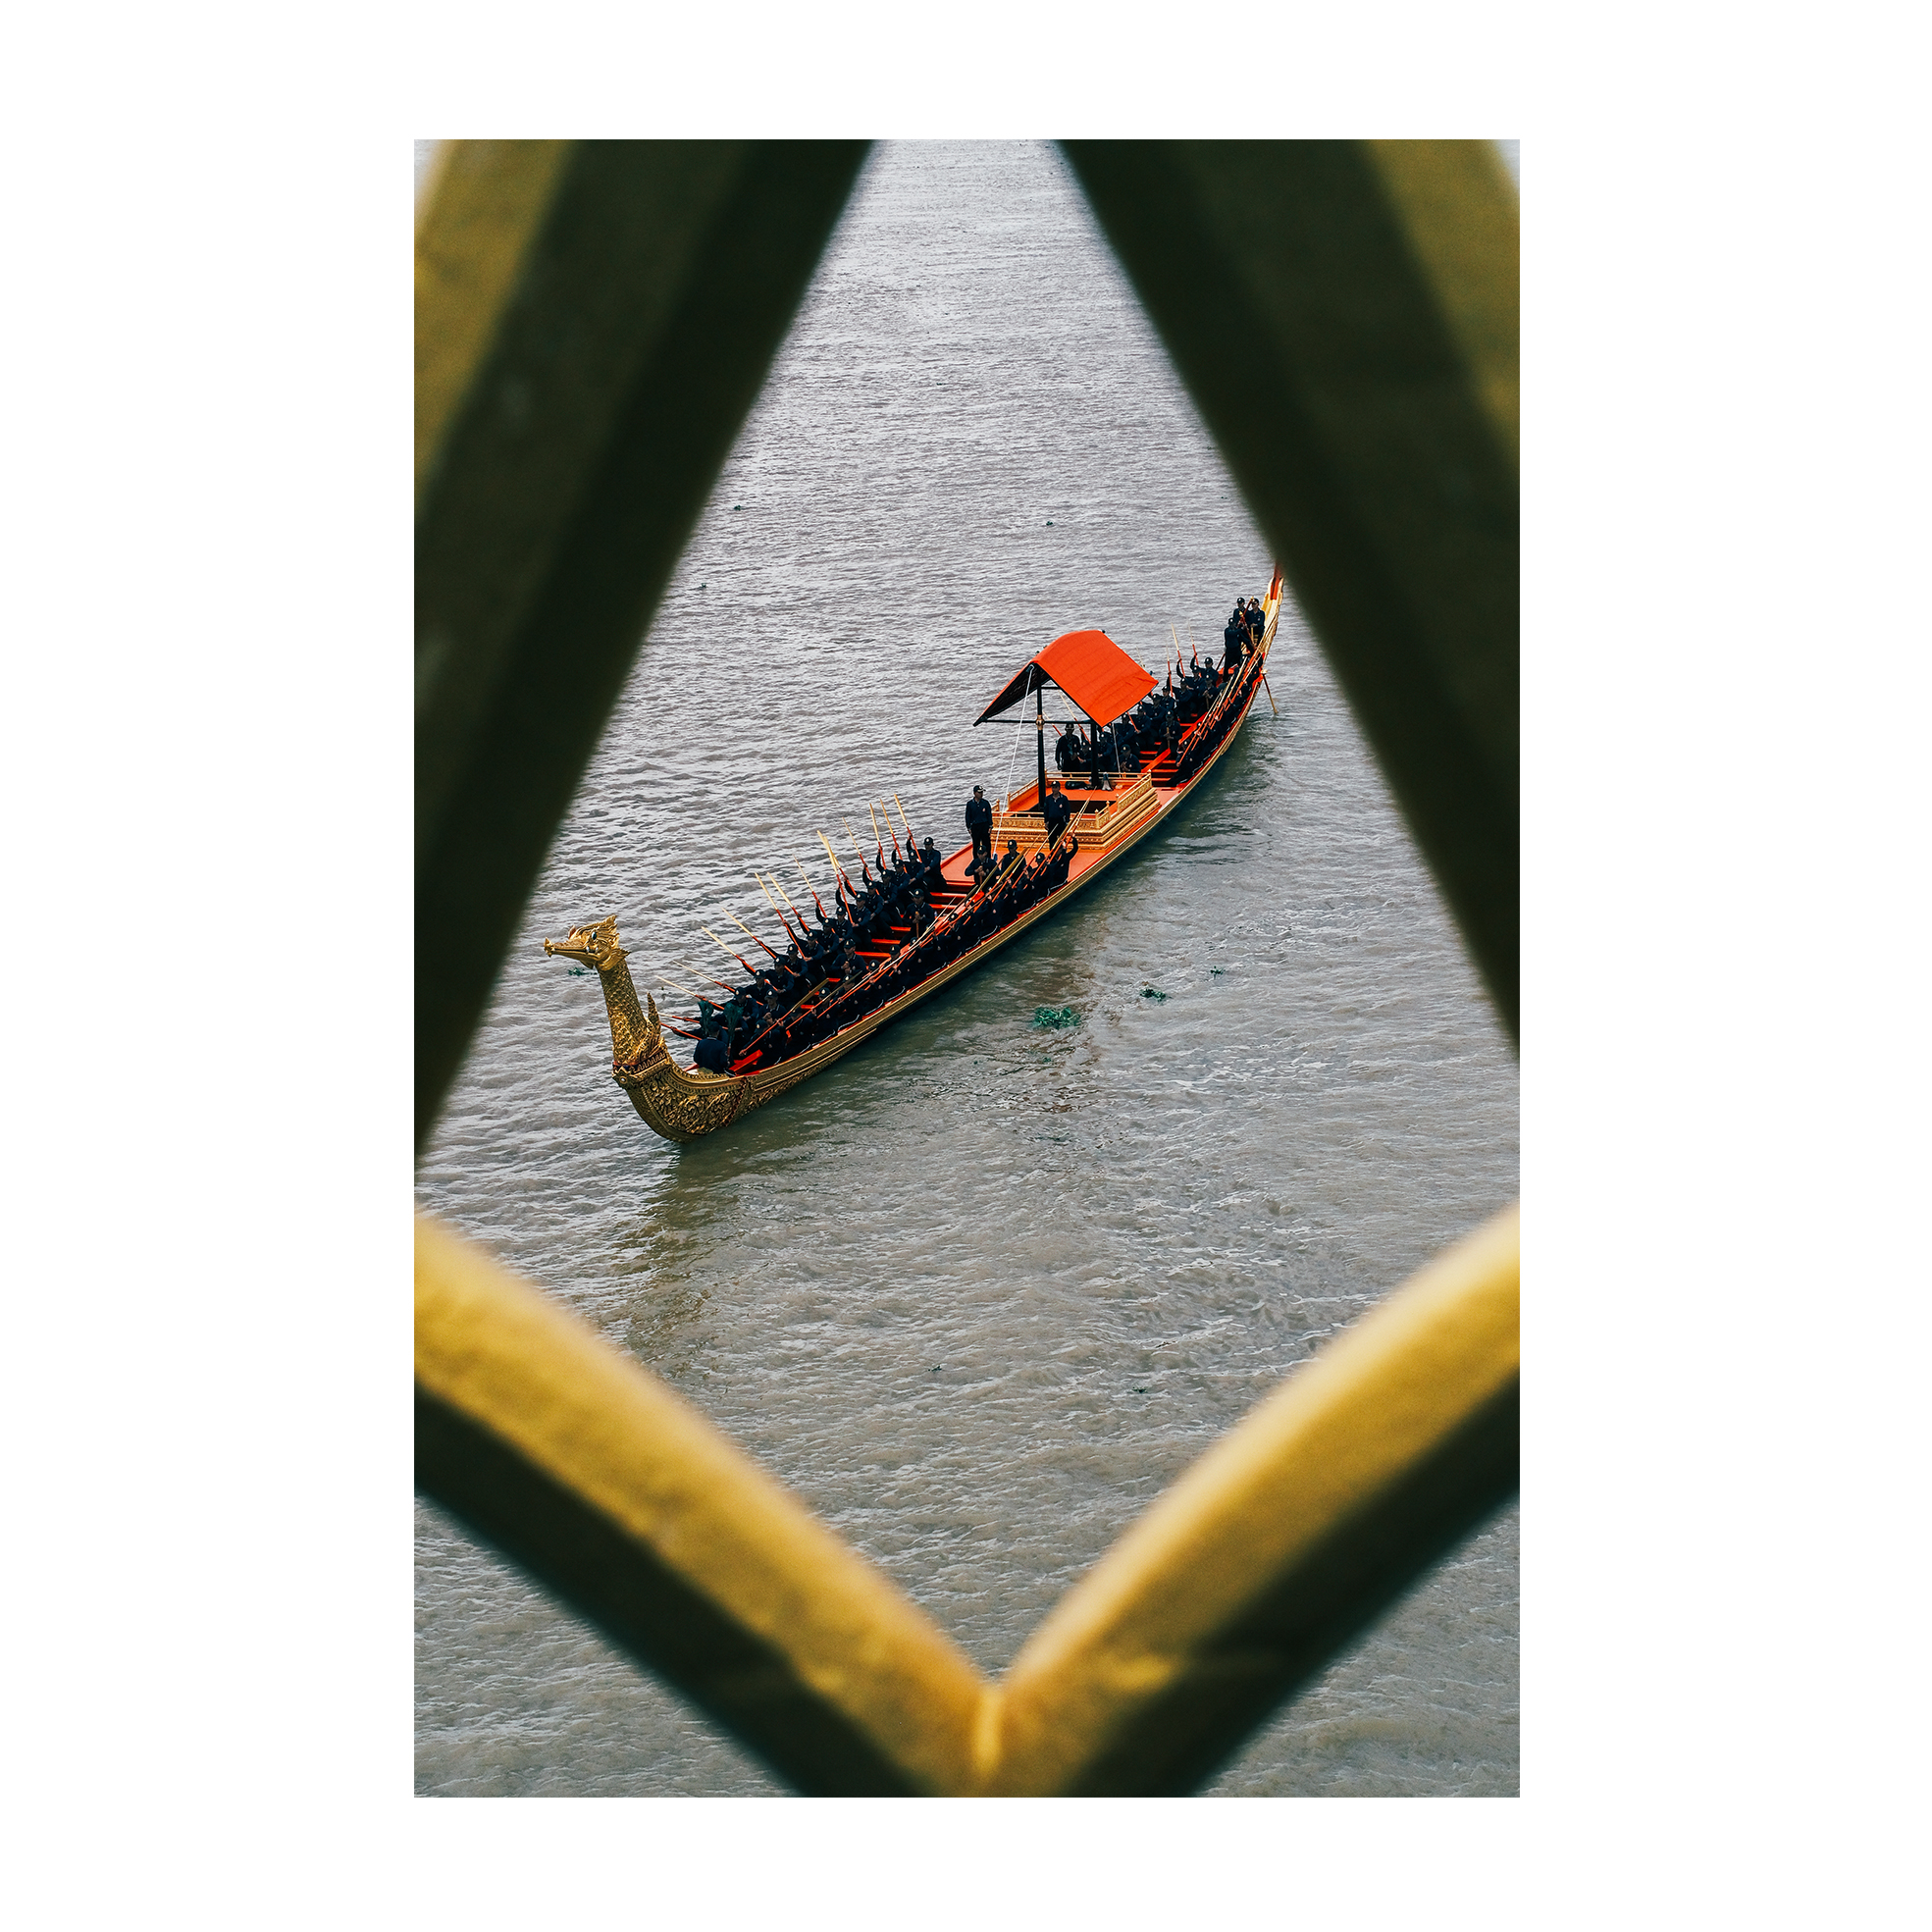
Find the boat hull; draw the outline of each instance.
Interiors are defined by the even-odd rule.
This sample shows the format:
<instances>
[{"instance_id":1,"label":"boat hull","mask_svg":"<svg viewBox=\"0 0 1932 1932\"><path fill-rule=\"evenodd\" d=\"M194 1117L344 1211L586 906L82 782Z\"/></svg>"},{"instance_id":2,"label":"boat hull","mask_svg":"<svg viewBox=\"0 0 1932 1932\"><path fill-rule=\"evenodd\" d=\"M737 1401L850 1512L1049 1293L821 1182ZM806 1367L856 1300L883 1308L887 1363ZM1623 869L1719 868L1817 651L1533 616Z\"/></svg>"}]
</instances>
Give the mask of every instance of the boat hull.
<instances>
[{"instance_id":1,"label":"boat hull","mask_svg":"<svg viewBox=\"0 0 1932 1932\"><path fill-rule=\"evenodd\" d=\"M1263 642L1251 659L1256 669L1232 702L1237 705L1221 740L1186 780L1165 788L1155 785L1156 809L1149 812L1130 802L1139 781L1120 794L1131 816L1120 834L1078 854L1069 877L1055 892L914 987L826 1040L772 1067L740 1075L719 1075L684 1069L670 1055L653 1004L648 1036L640 1051L628 1061L613 1061L612 1073L645 1123L665 1139L686 1143L720 1129L824 1070L926 999L938 993L1053 914L1155 832L1201 785L1233 743L1261 688L1266 659L1275 639L1281 600L1279 577L1271 585ZM944 862L948 884L958 887L971 851L968 845Z\"/></svg>"}]
</instances>

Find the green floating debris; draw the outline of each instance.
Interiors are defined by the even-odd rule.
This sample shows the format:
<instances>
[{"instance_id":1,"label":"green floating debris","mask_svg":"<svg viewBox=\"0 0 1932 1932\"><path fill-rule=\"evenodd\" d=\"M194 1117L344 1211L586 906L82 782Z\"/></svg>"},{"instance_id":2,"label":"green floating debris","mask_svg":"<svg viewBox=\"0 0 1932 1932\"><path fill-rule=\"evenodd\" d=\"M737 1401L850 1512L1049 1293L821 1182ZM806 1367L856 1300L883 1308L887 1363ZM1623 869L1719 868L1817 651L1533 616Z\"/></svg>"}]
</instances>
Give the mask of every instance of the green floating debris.
<instances>
[{"instance_id":1,"label":"green floating debris","mask_svg":"<svg viewBox=\"0 0 1932 1932\"><path fill-rule=\"evenodd\" d=\"M1159 1003L1164 1003L1169 996L1164 992L1150 986L1142 988L1141 997Z\"/></svg>"},{"instance_id":2,"label":"green floating debris","mask_svg":"<svg viewBox=\"0 0 1932 1932\"><path fill-rule=\"evenodd\" d=\"M568 976L588 976L588 968L581 966L572 966L567 969Z\"/></svg>"},{"instance_id":3,"label":"green floating debris","mask_svg":"<svg viewBox=\"0 0 1932 1932\"><path fill-rule=\"evenodd\" d=\"M1063 1029L1077 1025L1080 1017L1076 1010L1070 1007L1043 1007L1035 1008L1032 1023L1037 1028Z\"/></svg>"},{"instance_id":4,"label":"green floating debris","mask_svg":"<svg viewBox=\"0 0 1932 1932\"><path fill-rule=\"evenodd\" d=\"M1209 969L1211 976L1220 976L1224 973L1225 969L1220 967L1211 967Z\"/></svg>"}]
</instances>

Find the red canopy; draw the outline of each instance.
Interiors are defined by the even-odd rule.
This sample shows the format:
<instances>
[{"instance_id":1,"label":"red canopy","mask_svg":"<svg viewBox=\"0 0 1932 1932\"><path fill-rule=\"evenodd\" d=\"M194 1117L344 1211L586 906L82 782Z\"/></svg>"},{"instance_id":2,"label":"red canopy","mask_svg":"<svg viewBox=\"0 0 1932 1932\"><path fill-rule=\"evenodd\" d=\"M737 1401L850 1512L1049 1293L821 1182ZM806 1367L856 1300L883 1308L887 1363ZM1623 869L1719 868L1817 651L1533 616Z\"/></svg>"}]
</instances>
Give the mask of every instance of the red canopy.
<instances>
[{"instance_id":1,"label":"red canopy","mask_svg":"<svg viewBox=\"0 0 1932 1932\"><path fill-rule=\"evenodd\" d=\"M974 722L985 722L1049 682L1061 690L1097 725L1109 725L1150 693L1158 682L1099 629L1066 633L1035 654Z\"/></svg>"}]
</instances>

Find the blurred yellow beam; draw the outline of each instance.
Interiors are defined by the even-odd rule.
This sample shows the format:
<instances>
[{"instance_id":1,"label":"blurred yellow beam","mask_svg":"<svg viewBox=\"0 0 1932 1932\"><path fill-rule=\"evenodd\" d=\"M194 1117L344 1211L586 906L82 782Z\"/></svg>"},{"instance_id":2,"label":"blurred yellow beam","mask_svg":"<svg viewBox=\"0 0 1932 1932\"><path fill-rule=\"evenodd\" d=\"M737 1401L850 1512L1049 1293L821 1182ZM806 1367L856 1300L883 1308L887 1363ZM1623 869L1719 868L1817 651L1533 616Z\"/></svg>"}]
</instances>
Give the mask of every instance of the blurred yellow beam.
<instances>
[{"instance_id":1,"label":"blurred yellow beam","mask_svg":"<svg viewBox=\"0 0 1932 1932\"><path fill-rule=\"evenodd\" d=\"M982 1687L968 1660L905 1598L683 1400L556 1305L429 1220L419 1221L416 1247L417 1487L467 1520L803 1789L860 1795L958 1791L969 1782L968 1742Z\"/></svg>"},{"instance_id":2,"label":"blurred yellow beam","mask_svg":"<svg viewBox=\"0 0 1932 1932\"><path fill-rule=\"evenodd\" d=\"M453 416L486 366L495 333L500 329L554 198L572 144L564 141L464 141L441 143L419 206L415 265L415 491L420 508L425 478L444 456Z\"/></svg>"},{"instance_id":3,"label":"blurred yellow beam","mask_svg":"<svg viewBox=\"0 0 1932 1932\"><path fill-rule=\"evenodd\" d=\"M1517 1225L1513 1209L1450 1250L1299 1371L1182 1478L1047 1619L1001 1687L989 1686L928 1619L674 1393L550 1301L430 1220L419 1222L417 1245L418 1484L806 1791L844 1794L1150 1794L1190 1790L1407 1585L1511 1493L1516 1482Z\"/></svg>"},{"instance_id":4,"label":"blurred yellow beam","mask_svg":"<svg viewBox=\"0 0 1932 1932\"><path fill-rule=\"evenodd\" d=\"M1240 1742L1390 1601L1517 1489L1518 1215L1512 1207L1437 1259L1298 1371L1179 1479L1051 1613L1007 1675L999 1746L1001 1790L1082 1794L1180 1794L1197 1788Z\"/></svg>"}]
</instances>

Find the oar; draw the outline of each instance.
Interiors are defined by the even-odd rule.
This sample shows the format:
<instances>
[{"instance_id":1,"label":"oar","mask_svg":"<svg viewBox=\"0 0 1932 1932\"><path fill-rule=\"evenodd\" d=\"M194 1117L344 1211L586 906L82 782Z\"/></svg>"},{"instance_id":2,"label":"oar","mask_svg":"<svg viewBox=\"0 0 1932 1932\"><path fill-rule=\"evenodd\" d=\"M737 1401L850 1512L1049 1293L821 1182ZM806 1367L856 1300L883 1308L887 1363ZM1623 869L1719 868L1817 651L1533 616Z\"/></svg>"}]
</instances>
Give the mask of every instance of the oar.
<instances>
[{"instance_id":1,"label":"oar","mask_svg":"<svg viewBox=\"0 0 1932 1932\"><path fill-rule=\"evenodd\" d=\"M822 833L815 833L826 852L834 872L835 888L835 899L850 913L850 895L847 889L849 882L840 865L829 842Z\"/></svg>"},{"instance_id":2,"label":"oar","mask_svg":"<svg viewBox=\"0 0 1932 1932\"><path fill-rule=\"evenodd\" d=\"M894 846L896 858L904 858L892 825L890 814L885 812L882 803L879 809L884 817L887 834ZM879 849L880 853L881 865L883 864L882 844Z\"/></svg>"},{"instance_id":3,"label":"oar","mask_svg":"<svg viewBox=\"0 0 1932 1932\"><path fill-rule=\"evenodd\" d=\"M759 1033L746 1042L746 1054L754 1052L769 1034L782 1028L805 1009L809 995L808 991L781 1013L773 1016ZM887 960L851 987L843 989L817 1010L823 1015L828 1015L851 994L861 990L874 974L890 965L894 956L889 956Z\"/></svg>"},{"instance_id":4,"label":"oar","mask_svg":"<svg viewBox=\"0 0 1932 1932\"><path fill-rule=\"evenodd\" d=\"M797 937L785 916L784 911L774 897L762 876L754 868L752 874L779 918L783 929L787 932L788 940L795 942Z\"/></svg>"},{"instance_id":5,"label":"oar","mask_svg":"<svg viewBox=\"0 0 1932 1932\"><path fill-rule=\"evenodd\" d=\"M809 927L803 911L789 898L789 893L778 881L775 872L766 882L772 887L781 903L781 922L788 911L796 921L796 929L787 921L787 931L794 934L794 942L803 953L809 946Z\"/></svg>"},{"instance_id":6,"label":"oar","mask_svg":"<svg viewBox=\"0 0 1932 1932\"><path fill-rule=\"evenodd\" d=\"M754 1053L770 1033L783 1027L806 1008L806 999L802 997L783 1013L769 1019L759 1033L746 1042L746 1054ZM834 1005L838 1003L835 999L829 1004ZM829 1006L822 1011L829 1012Z\"/></svg>"},{"instance_id":7,"label":"oar","mask_svg":"<svg viewBox=\"0 0 1932 1932\"><path fill-rule=\"evenodd\" d=\"M968 899L949 914L943 921L936 919L930 931L935 932L948 927L971 912L992 892L1000 874L1000 867L996 864L994 871L981 880ZM1059 850L1061 843L1074 832L1076 822L1070 820L1060 836L1046 849L1049 857Z\"/></svg>"},{"instance_id":8,"label":"oar","mask_svg":"<svg viewBox=\"0 0 1932 1932\"><path fill-rule=\"evenodd\" d=\"M893 965L898 956L896 952L892 952L881 962L849 987L842 987L839 993L824 1010L827 1016L861 992Z\"/></svg>"},{"instance_id":9,"label":"oar","mask_svg":"<svg viewBox=\"0 0 1932 1932\"><path fill-rule=\"evenodd\" d=\"M835 878L835 897L837 892L838 884L844 877L842 870L829 842L821 832L814 832L827 853L828 861L832 866Z\"/></svg>"},{"instance_id":10,"label":"oar","mask_svg":"<svg viewBox=\"0 0 1932 1932\"><path fill-rule=\"evenodd\" d=\"M973 911L992 890L994 881L990 879L981 884L966 902L930 926L926 932L905 949L916 954L928 941ZM891 967L901 955L896 950L852 986L843 988L822 1010L828 1018L849 1000L864 990L877 977ZM1073 830L1070 823L1045 851L1050 859Z\"/></svg>"},{"instance_id":11,"label":"oar","mask_svg":"<svg viewBox=\"0 0 1932 1932\"><path fill-rule=\"evenodd\" d=\"M780 956L751 928L727 911L727 916L767 953L775 963Z\"/></svg>"},{"instance_id":12,"label":"oar","mask_svg":"<svg viewBox=\"0 0 1932 1932\"><path fill-rule=\"evenodd\" d=\"M818 833L817 840L821 846L825 846L825 856L833 868L833 888L836 893L842 893L852 882L846 875L846 871L839 862L839 854L833 850L833 842L825 837L825 833Z\"/></svg>"},{"instance_id":13,"label":"oar","mask_svg":"<svg viewBox=\"0 0 1932 1932\"><path fill-rule=\"evenodd\" d=\"M803 911L790 899L789 890L778 883L775 872L770 878L782 902L795 917L801 935L809 934L809 925Z\"/></svg>"},{"instance_id":14,"label":"oar","mask_svg":"<svg viewBox=\"0 0 1932 1932\"><path fill-rule=\"evenodd\" d=\"M803 880L813 898L821 922L827 919L827 915L811 882L801 862L795 862Z\"/></svg>"},{"instance_id":15,"label":"oar","mask_svg":"<svg viewBox=\"0 0 1932 1932\"><path fill-rule=\"evenodd\" d=\"M883 851L883 841L880 837L877 814L873 811L872 805L868 801L868 809L875 835L875 853L879 864L881 877L884 873ZM895 854L898 850L896 838L894 838Z\"/></svg>"},{"instance_id":16,"label":"oar","mask_svg":"<svg viewBox=\"0 0 1932 1932\"><path fill-rule=\"evenodd\" d=\"M708 974L691 966L688 963L680 962L684 969L692 972L694 976L706 981L734 996L736 990L726 982L720 981Z\"/></svg>"},{"instance_id":17,"label":"oar","mask_svg":"<svg viewBox=\"0 0 1932 1932\"><path fill-rule=\"evenodd\" d=\"M789 932L790 926L786 916L788 911L796 914L797 909L782 886L778 883L776 873L765 875L754 870L755 875Z\"/></svg>"},{"instance_id":18,"label":"oar","mask_svg":"<svg viewBox=\"0 0 1932 1932\"><path fill-rule=\"evenodd\" d=\"M802 914L798 915L798 922L795 926L782 909L780 913L781 923L788 936L788 945L802 947L809 933L809 928L805 921Z\"/></svg>"},{"instance_id":19,"label":"oar","mask_svg":"<svg viewBox=\"0 0 1932 1932\"><path fill-rule=\"evenodd\" d=\"M898 794L894 791L891 796L900 812L902 823L907 831L909 842L913 841L914 835Z\"/></svg>"},{"instance_id":20,"label":"oar","mask_svg":"<svg viewBox=\"0 0 1932 1932\"><path fill-rule=\"evenodd\" d=\"M701 926L700 930L712 939L728 957L735 959L751 977L757 978L757 969L753 968L718 937L707 928Z\"/></svg>"},{"instance_id":21,"label":"oar","mask_svg":"<svg viewBox=\"0 0 1932 1932\"><path fill-rule=\"evenodd\" d=\"M862 851L849 822L842 814L841 821L847 830L855 851L855 855L859 857L862 864L862 873L868 881L870 876L863 858Z\"/></svg>"},{"instance_id":22,"label":"oar","mask_svg":"<svg viewBox=\"0 0 1932 1932\"><path fill-rule=\"evenodd\" d=\"M695 999L700 998L688 988L660 973L659 977L660 983L667 985L688 997Z\"/></svg>"},{"instance_id":23,"label":"oar","mask_svg":"<svg viewBox=\"0 0 1932 1932\"><path fill-rule=\"evenodd\" d=\"M841 902L849 915L853 914L857 906L859 890L835 860L835 874L838 884Z\"/></svg>"}]
</instances>

